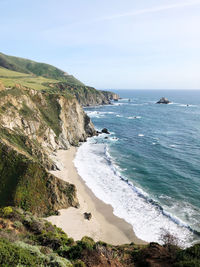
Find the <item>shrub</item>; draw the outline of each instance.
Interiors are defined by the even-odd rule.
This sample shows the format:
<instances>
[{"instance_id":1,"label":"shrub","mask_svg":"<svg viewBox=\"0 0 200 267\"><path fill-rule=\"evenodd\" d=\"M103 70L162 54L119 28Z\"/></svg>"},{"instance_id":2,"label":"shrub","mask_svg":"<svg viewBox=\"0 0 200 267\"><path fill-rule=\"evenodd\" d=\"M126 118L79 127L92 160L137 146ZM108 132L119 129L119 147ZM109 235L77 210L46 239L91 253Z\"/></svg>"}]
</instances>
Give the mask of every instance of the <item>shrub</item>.
<instances>
[{"instance_id":1,"label":"shrub","mask_svg":"<svg viewBox=\"0 0 200 267\"><path fill-rule=\"evenodd\" d=\"M70 261L55 254L51 254L50 256L49 254L50 262L49 260L50 266L66 267L71 267L73 266Z\"/></svg>"},{"instance_id":2,"label":"shrub","mask_svg":"<svg viewBox=\"0 0 200 267\"><path fill-rule=\"evenodd\" d=\"M81 246L77 244L77 245L72 246L70 249L65 252L67 258L69 258L71 260L75 260L81 257L83 249L82 246Z\"/></svg>"},{"instance_id":3,"label":"shrub","mask_svg":"<svg viewBox=\"0 0 200 267\"><path fill-rule=\"evenodd\" d=\"M1 209L1 213L3 217L9 217L13 212L13 211L12 207L8 206L9 207L5 207Z\"/></svg>"},{"instance_id":4,"label":"shrub","mask_svg":"<svg viewBox=\"0 0 200 267\"><path fill-rule=\"evenodd\" d=\"M58 231L54 230L55 231L48 231L50 232L43 231L43 233L39 235L38 235L37 239L41 244L42 245L47 246L53 249L53 250L57 250L59 247L68 243L68 238L66 234L63 231L59 230Z\"/></svg>"},{"instance_id":5,"label":"shrub","mask_svg":"<svg viewBox=\"0 0 200 267\"><path fill-rule=\"evenodd\" d=\"M93 249L95 245L95 243L93 239L89 237L85 236L80 240L82 241L78 241L79 245L81 245L84 249L93 250Z\"/></svg>"},{"instance_id":6,"label":"shrub","mask_svg":"<svg viewBox=\"0 0 200 267\"><path fill-rule=\"evenodd\" d=\"M81 258L83 250L88 250L90 251L94 249L95 245L95 243L93 239L89 237L86 236L82 238L81 241L77 241L77 244L71 247L65 251L65 256L71 260L75 260Z\"/></svg>"},{"instance_id":7,"label":"shrub","mask_svg":"<svg viewBox=\"0 0 200 267\"><path fill-rule=\"evenodd\" d=\"M18 247L17 245L13 244L6 240L2 239L0 239L0 266L15 266L19 265L32 266L38 266L42 264L43 262L43 260L34 255L31 254L30 251L24 248Z\"/></svg>"},{"instance_id":8,"label":"shrub","mask_svg":"<svg viewBox=\"0 0 200 267\"><path fill-rule=\"evenodd\" d=\"M181 250L177 253L176 262L175 266L179 267L196 266L200 266L200 244L197 244L193 246L184 250Z\"/></svg>"},{"instance_id":9,"label":"shrub","mask_svg":"<svg viewBox=\"0 0 200 267\"><path fill-rule=\"evenodd\" d=\"M23 228L23 224L19 221L15 221L13 224L14 228L21 230Z\"/></svg>"},{"instance_id":10,"label":"shrub","mask_svg":"<svg viewBox=\"0 0 200 267\"><path fill-rule=\"evenodd\" d=\"M85 263L83 261L79 260L77 260L76 262L75 260L74 267L86 267Z\"/></svg>"}]
</instances>

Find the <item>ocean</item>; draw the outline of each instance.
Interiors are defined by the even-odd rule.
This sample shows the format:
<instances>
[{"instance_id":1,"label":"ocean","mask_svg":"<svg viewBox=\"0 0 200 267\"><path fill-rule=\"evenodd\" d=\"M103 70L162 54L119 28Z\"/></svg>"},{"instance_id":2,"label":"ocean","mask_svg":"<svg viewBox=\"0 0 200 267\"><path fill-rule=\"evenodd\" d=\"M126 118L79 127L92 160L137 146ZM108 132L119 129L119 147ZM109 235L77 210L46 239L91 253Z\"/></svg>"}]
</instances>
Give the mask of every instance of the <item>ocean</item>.
<instances>
[{"instance_id":1,"label":"ocean","mask_svg":"<svg viewBox=\"0 0 200 267\"><path fill-rule=\"evenodd\" d=\"M113 90L123 98L117 102L113 102L112 105L91 107L85 108L86 113L90 116L97 130L104 128L109 129L110 135L102 134L97 137L93 137L79 147L75 160L75 165L81 177L98 198L113 206L114 214L124 219L133 226L134 232L139 238L148 242L154 241L162 243L161 237L166 231L177 237L181 246L188 246L200 240L200 118L200 91L188 90ZM163 96L168 98L172 103L168 105L154 104Z\"/></svg>"}]
</instances>

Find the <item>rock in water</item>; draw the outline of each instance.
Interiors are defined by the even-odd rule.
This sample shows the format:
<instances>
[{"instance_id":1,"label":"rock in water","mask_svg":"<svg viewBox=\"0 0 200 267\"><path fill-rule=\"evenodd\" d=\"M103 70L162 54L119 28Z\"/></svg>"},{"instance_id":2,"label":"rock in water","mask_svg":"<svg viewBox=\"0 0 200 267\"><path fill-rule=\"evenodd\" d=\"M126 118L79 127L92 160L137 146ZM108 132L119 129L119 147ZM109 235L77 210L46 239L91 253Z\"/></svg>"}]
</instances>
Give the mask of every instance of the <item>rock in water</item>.
<instances>
[{"instance_id":1,"label":"rock in water","mask_svg":"<svg viewBox=\"0 0 200 267\"><path fill-rule=\"evenodd\" d=\"M107 128L103 128L101 132L106 134L110 134Z\"/></svg>"},{"instance_id":2,"label":"rock in water","mask_svg":"<svg viewBox=\"0 0 200 267\"><path fill-rule=\"evenodd\" d=\"M171 103L167 98L163 97L156 103L159 104L167 104Z\"/></svg>"}]
</instances>

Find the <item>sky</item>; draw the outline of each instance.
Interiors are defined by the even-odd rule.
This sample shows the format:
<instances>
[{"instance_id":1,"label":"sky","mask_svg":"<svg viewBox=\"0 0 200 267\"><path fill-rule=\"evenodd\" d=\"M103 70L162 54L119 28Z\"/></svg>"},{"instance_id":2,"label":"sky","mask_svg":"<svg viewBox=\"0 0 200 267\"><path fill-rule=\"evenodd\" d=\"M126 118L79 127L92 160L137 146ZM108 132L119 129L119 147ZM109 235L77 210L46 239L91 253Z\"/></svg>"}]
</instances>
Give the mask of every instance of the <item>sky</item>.
<instances>
[{"instance_id":1,"label":"sky","mask_svg":"<svg viewBox=\"0 0 200 267\"><path fill-rule=\"evenodd\" d=\"M73 75L86 84L99 89L200 89L200 0L82 0L0 0L0 51L6 54L13 55L51 64Z\"/></svg>"}]
</instances>

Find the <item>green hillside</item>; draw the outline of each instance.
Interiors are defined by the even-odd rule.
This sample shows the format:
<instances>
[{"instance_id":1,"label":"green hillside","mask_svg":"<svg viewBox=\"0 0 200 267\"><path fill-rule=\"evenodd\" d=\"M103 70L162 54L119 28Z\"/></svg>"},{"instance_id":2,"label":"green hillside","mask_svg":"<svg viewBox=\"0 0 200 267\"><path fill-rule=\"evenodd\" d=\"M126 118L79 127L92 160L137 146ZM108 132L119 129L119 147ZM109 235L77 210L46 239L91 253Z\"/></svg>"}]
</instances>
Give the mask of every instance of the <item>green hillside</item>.
<instances>
[{"instance_id":1,"label":"green hillside","mask_svg":"<svg viewBox=\"0 0 200 267\"><path fill-rule=\"evenodd\" d=\"M10 70L31 75L41 76L47 78L59 80L64 81L70 84L79 85L84 85L84 84L71 75L70 75L63 71L51 65L43 63L39 63L34 61L22 58L11 56L6 55L2 53L0 53L0 66L9 70Z\"/></svg>"}]
</instances>

